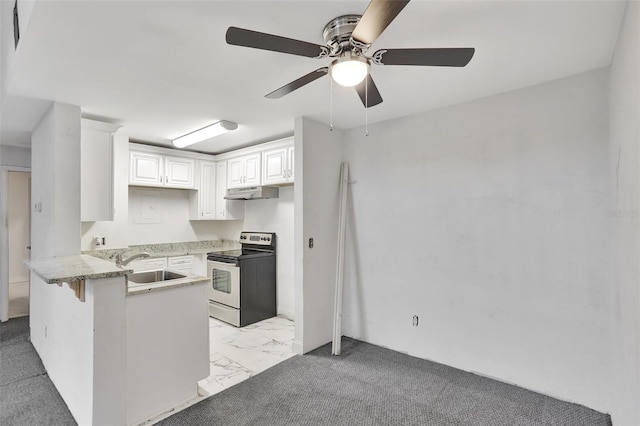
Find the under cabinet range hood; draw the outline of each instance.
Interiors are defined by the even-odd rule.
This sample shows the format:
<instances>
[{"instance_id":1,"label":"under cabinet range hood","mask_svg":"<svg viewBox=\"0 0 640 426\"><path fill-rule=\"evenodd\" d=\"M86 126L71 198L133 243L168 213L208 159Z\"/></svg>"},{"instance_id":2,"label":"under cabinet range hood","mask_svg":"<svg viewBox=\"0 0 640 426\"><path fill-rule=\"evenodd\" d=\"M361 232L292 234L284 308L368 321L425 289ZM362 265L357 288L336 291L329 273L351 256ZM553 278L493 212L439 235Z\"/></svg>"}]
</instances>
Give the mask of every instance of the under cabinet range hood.
<instances>
[{"instance_id":1,"label":"under cabinet range hood","mask_svg":"<svg viewBox=\"0 0 640 426\"><path fill-rule=\"evenodd\" d=\"M277 187L263 186L253 186L251 187L231 188L227 190L226 195L224 198L228 200L252 200L261 199L278 198L279 194L279 191Z\"/></svg>"}]
</instances>

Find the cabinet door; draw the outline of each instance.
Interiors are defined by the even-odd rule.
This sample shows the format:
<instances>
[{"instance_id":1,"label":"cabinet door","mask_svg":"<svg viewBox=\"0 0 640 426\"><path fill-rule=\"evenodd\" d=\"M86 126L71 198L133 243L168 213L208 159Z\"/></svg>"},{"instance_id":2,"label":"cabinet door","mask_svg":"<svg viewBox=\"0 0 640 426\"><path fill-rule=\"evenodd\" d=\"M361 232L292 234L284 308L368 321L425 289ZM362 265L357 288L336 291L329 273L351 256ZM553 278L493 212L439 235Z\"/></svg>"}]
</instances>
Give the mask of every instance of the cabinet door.
<instances>
[{"instance_id":1,"label":"cabinet door","mask_svg":"<svg viewBox=\"0 0 640 426\"><path fill-rule=\"evenodd\" d=\"M256 153L244 157L244 184L247 186L253 186L261 184L261 153Z\"/></svg>"},{"instance_id":2,"label":"cabinet door","mask_svg":"<svg viewBox=\"0 0 640 426\"><path fill-rule=\"evenodd\" d=\"M216 164L217 169L216 178L216 184L215 219L220 220L226 220L226 201L228 201L223 198L226 194L227 187L226 183L227 179L227 169L228 163L225 161L221 161Z\"/></svg>"},{"instance_id":3,"label":"cabinet door","mask_svg":"<svg viewBox=\"0 0 640 426\"><path fill-rule=\"evenodd\" d=\"M227 173L226 182L226 187L231 188L236 187L242 187L244 184L244 166L243 157L239 157L237 158L231 159L226 162Z\"/></svg>"},{"instance_id":4,"label":"cabinet door","mask_svg":"<svg viewBox=\"0 0 640 426\"><path fill-rule=\"evenodd\" d=\"M286 183L287 179L288 164L287 159L287 148L283 147L263 152L263 164L262 169L263 176L262 181L263 185L278 184Z\"/></svg>"},{"instance_id":5,"label":"cabinet door","mask_svg":"<svg viewBox=\"0 0 640 426\"><path fill-rule=\"evenodd\" d=\"M193 266L194 260L192 255L183 256L167 257L167 268L173 270L185 273L190 275L193 274Z\"/></svg>"},{"instance_id":6,"label":"cabinet door","mask_svg":"<svg viewBox=\"0 0 640 426\"><path fill-rule=\"evenodd\" d=\"M136 272L152 271L154 270L163 269L167 267L167 257L159 257L161 258L142 259L138 259L131 262L128 266ZM125 253L125 259L127 256Z\"/></svg>"},{"instance_id":7,"label":"cabinet door","mask_svg":"<svg viewBox=\"0 0 640 426\"><path fill-rule=\"evenodd\" d=\"M129 182L131 185L154 186L163 186L164 171L163 169L164 161L164 156L157 154L144 152L130 151L130 171Z\"/></svg>"},{"instance_id":8,"label":"cabinet door","mask_svg":"<svg viewBox=\"0 0 640 426\"><path fill-rule=\"evenodd\" d=\"M288 148L287 158L288 168L288 179L289 183L294 181L295 171L295 162L294 147L292 146Z\"/></svg>"},{"instance_id":9,"label":"cabinet door","mask_svg":"<svg viewBox=\"0 0 640 426\"><path fill-rule=\"evenodd\" d=\"M190 158L174 157L167 156L165 163L166 166L165 171L165 186L175 188L194 189L194 180L195 160Z\"/></svg>"},{"instance_id":10,"label":"cabinet door","mask_svg":"<svg viewBox=\"0 0 640 426\"><path fill-rule=\"evenodd\" d=\"M217 163L216 186L216 211L215 220L235 220L242 219L244 215L244 201L234 200L228 200L224 199L227 189L227 180L228 174L227 169L228 165L228 161L222 161Z\"/></svg>"},{"instance_id":11,"label":"cabinet door","mask_svg":"<svg viewBox=\"0 0 640 426\"><path fill-rule=\"evenodd\" d=\"M216 210L215 206L216 202L216 162L200 161L200 184L198 192L198 203L199 219L204 220L214 220L216 215Z\"/></svg>"},{"instance_id":12,"label":"cabinet door","mask_svg":"<svg viewBox=\"0 0 640 426\"><path fill-rule=\"evenodd\" d=\"M98 221L113 221L113 194L114 190L113 171L113 142L112 133L90 129L83 127L81 131L81 221L87 222Z\"/></svg>"}]
</instances>

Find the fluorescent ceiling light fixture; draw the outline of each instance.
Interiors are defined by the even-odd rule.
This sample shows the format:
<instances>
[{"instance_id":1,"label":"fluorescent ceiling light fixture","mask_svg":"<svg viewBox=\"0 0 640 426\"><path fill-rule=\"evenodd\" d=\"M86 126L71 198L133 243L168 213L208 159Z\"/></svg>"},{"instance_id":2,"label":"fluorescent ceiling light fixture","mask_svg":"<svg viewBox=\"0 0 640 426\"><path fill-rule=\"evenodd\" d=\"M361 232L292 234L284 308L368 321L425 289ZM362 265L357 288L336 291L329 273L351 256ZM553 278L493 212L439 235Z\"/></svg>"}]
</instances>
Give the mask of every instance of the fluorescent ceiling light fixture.
<instances>
[{"instance_id":1,"label":"fluorescent ceiling light fixture","mask_svg":"<svg viewBox=\"0 0 640 426\"><path fill-rule=\"evenodd\" d=\"M213 124L174 139L172 142L175 147L182 148L196 143L205 140L212 138L237 129L239 124L230 121L222 120Z\"/></svg>"},{"instance_id":2,"label":"fluorescent ceiling light fixture","mask_svg":"<svg viewBox=\"0 0 640 426\"><path fill-rule=\"evenodd\" d=\"M334 81L339 84L346 87L352 87L362 82L369 72L369 65L365 57L349 54L348 54L333 61L331 68L331 75Z\"/></svg>"}]
</instances>

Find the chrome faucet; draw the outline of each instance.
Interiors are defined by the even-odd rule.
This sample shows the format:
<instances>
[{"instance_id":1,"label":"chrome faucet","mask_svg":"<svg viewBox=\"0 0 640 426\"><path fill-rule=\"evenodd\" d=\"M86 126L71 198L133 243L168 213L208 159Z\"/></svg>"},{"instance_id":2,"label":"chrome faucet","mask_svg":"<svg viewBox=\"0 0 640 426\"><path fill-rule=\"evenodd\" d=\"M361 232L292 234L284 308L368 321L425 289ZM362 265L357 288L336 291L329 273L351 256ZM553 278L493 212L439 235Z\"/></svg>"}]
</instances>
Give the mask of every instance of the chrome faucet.
<instances>
[{"instance_id":1,"label":"chrome faucet","mask_svg":"<svg viewBox=\"0 0 640 426\"><path fill-rule=\"evenodd\" d=\"M118 267L122 267L125 266L132 261L139 258L146 258L151 256L148 252L142 252L137 254L136 254L124 260L122 258L122 253L117 253L115 257L115 262Z\"/></svg>"}]
</instances>

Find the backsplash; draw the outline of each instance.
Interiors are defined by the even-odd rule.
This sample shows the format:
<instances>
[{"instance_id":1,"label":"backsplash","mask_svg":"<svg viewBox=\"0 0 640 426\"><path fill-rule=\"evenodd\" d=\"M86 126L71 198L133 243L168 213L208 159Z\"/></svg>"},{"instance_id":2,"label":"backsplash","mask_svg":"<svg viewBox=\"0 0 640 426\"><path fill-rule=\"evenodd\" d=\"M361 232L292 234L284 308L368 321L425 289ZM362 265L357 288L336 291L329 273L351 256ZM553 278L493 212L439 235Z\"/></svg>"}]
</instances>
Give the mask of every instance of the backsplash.
<instances>
[{"instance_id":1,"label":"backsplash","mask_svg":"<svg viewBox=\"0 0 640 426\"><path fill-rule=\"evenodd\" d=\"M236 249L240 248L239 242L230 240L206 240L202 241L196 241L131 245L127 247L110 249L104 249L83 251L82 253L106 260L113 260L118 253L127 252L127 256L143 252L149 253L151 257L166 257L199 254L205 254L212 251L216 251Z\"/></svg>"}]
</instances>

